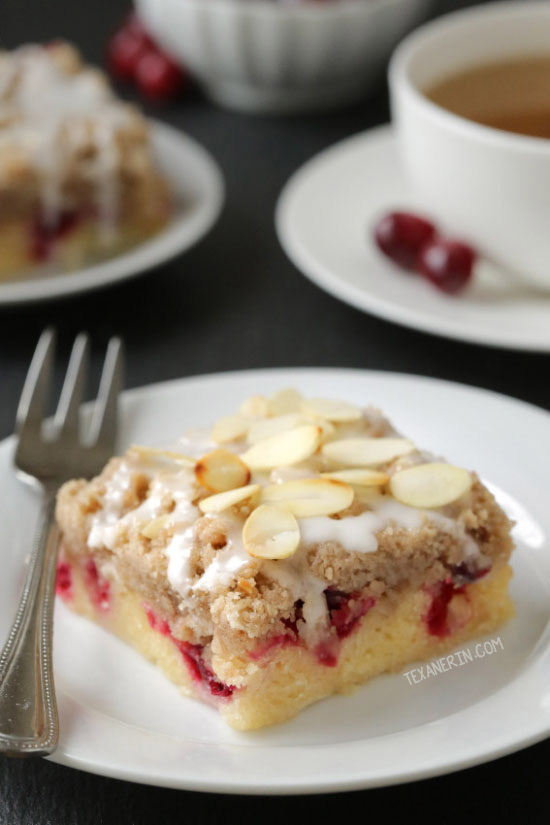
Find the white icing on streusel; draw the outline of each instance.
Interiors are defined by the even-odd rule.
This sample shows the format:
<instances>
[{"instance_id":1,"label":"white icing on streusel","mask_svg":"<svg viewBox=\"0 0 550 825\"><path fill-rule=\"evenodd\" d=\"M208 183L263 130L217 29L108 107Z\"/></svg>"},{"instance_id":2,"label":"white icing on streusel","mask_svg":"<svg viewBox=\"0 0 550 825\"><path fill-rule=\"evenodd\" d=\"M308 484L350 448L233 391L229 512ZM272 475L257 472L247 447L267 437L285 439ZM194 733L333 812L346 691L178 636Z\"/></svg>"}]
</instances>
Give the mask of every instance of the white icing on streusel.
<instances>
[{"instance_id":1,"label":"white icing on streusel","mask_svg":"<svg viewBox=\"0 0 550 825\"><path fill-rule=\"evenodd\" d=\"M214 592L231 584L239 573L251 562L251 558L244 546L242 538L242 522L236 519L228 519L227 540L226 545L216 553L214 560L208 565L204 573L193 586L193 590Z\"/></svg>"},{"instance_id":2,"label":"white icing on streusel","mask_svg":"<svg viewBox=\"0 0 550 825\"><path fill-rule=\"evenodd\" d=\"M191 576L190 565L191 555L195 542L195 527L192 525L181 531L174 534L165 551L168 561L167 576L172 588L183 597L188 596L191 586Z\"/></svg>"},{"instance_id":3,"label":"white icing on streusel","mask_svg":"<svg viewBox=\"0 0 550 825\"><path fill-rule=\"evenodd\" d=\"M171 525L179 526L193 523L199 515L199 510L191 503L195 493L192 473L186 468L170 473L165 471L151 481L148 495L140 505L123 515L125 497L130 489L132 474L142 468L123 460L107 485L103 508L92 517L91 526L88 538L88 545L92 548L104 546L110 549L114 548L121 530L134 526L138 527L147 524L163 512L163 504L168 495L175 505L169 515Z\"/></svg>"},{"instance_id":4,"label":"white icing on streusel","mask_svg":"<svg viewBox=\"0 0 550 825\"><path fill-rule=\"evenodd\" d=\"M89 547L93 549L104 546L110 549L114 546L119 529L118 525L124 506L124 499L131 486L131 472L127 461L123 460L107 484L102 507L92 518L87 542Z\"/></svg>"},{"instance_id":5,"label":"white icing on streusel","mask_svg":"<svg viewBox=\"0 0 550 825\"><path fill-rule=\"evenodd\" d=\"M300 632L305 639L311 639L328 625L328 614L324 592L327 586L326 582L313 575L307 564L306 553L306 543L302 542L301 547L291 558L280 561L264 561L262 567L263 571L291 593L295 601L302 600L302 617L305 623Z\"/></svg>"},{"instance_id":6,"label":"white icing on streusel","mask_svg":"<svg viewBox=\"0 0 550 825\"><path fill-rule=\"evenodd\" d=\"M394 526L400 529L411 530L419 529L425 520L434 522L441 530L454 536L463 543L468 557L475 555L479 552L477 545L458 522L432 510L420 510L403 504L387 496L373 496L368 503L371 509L357 516L351 516L341 519L322 516L300 519L300 531L303 544L318 544L328 542L336 542L350 552L367 553L376 552L378 548L377 534L384 529Z\"/></svg>"}]
</instances>

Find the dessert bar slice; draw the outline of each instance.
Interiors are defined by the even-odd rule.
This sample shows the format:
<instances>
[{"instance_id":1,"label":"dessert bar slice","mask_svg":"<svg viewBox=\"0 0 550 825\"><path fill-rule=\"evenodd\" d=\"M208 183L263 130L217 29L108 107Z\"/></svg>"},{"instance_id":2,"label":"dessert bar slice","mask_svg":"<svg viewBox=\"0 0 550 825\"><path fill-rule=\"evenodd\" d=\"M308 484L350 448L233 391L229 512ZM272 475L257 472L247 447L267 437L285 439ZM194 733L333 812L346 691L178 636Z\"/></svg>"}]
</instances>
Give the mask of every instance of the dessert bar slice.
<instances>
[{"instance_id":1,"label":"dessert bar slice","mask_svg":"<svg viewBox=\"0 0 550 825\"><path fill-rule=\"evenodd\" d=\"M47 46L35 45L23 46L11 52L0 52L0 275L0 279L7 279L40 263L49 262L60 271L77 267L86 261L110 256L156 232L166 221L170 212L170 198L166 184L154 167L146 121L135 108L116 99L102 73L83 64L77 51L66 42L55 42Z\"/></svg>"},{"instance_id":2,"label":"dessert bar slice","mask_svg":"<svg viewBox=\"0 0 550 825\"><path fill-rule=\"evenodd\" d=\"M431 456L397 434L378 410L325 399L304 399L294 390L281 391L271 398L249 398L238 413L220 419L210 432L194 432L168 450L133 445L122 458L113 458L97 479L69 481L59 492L57 516L63 535L57 591L66 604L119 636L160 667L186 694L211 702L234 729L249 730L287 720L311 703L422 659L435 658L470 638L493 630L514 613L509 593L510 521L475 474Z\"/></svg>"}]
</instances>

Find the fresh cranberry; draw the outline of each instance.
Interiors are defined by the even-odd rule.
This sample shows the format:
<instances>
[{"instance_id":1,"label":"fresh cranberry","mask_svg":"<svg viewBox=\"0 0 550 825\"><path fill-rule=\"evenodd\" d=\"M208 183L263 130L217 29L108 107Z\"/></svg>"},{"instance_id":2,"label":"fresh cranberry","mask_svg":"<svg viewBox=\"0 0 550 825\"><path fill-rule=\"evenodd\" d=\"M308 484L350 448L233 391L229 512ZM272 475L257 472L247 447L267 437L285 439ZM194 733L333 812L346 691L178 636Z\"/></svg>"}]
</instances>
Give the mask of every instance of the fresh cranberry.
<instances>
[{"instance_id":1,"label":"fresh cranberry","mask_svg":"<svg viewBox=\"0 0 550 825\"><path fill-rule=\"evenodd\" d=\"M118 78L125 81L133 80L140 60L152 47L149 38L130 29L122 28L113 36L108 44L106 58L109 69Z\"/></svg>"},{"instance_id":2,"label":"fresh cranberry","mask_svg":"<svg viewBox=\"0 0 550 825\"><path fill-rule=\"evenodd\" d=\"M476 257L474 250L466 244L459 241L436 238L425 245L420 251L417 264L419 271L433 284L441 290L451 295L462 290L471 279L473 267Z\"/></svg>"},{"instance_id":3,"label":"fresh cranberry","mask_svg":"<svg viewBox=\"0 0 550 825\"><path fill-rule=\"evenodd\" d=\"M56 592L61 598L68 599L72 594L72 577L71 568L69 564L65 562L59 561L57 566L56 585Z\"/></svg>"},{"instance_id":4,"label":"fresh cranberry","mask_svg":"<svg viewBox=\"0 0 550 825\"><path fill-rule=\"evenodd\" d=\"M181 68L167 55L156 49L147 50L139 59L135 71L135 82L143 95L154 101L167 100L173 97L184 88L188 80L187 76Z\"/></svg>"},{"instance_id":5,"label":"fresh cranberry","mask_svg":"<svg viewBox=\"0 0 550 825\"><path fill-rule=\"evenodd\" d=\"M414 270L420 251L435 235L435 227L431 222L419 216L405 212L391 212L382 217L377 223L374 230L374 236L378 246L384 254L391 258L395 263L407 269Z\"/></svg>"}]
</instances>

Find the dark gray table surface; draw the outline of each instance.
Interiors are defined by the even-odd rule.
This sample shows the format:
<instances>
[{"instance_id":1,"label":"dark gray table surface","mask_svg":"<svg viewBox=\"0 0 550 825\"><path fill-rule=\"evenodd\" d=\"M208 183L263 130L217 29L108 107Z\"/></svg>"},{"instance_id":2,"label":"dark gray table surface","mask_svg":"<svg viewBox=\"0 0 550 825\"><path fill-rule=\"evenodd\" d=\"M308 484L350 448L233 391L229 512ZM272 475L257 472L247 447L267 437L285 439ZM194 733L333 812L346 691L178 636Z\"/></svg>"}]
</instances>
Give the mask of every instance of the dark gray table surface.
<instances>
[{"instance_id":1,"label":"dark gray table surface","mask_svg":"<svg viewBox=\"0 0 550 825\"><path fill-rule=\"evenodd\" d=\"M274 203L287 177L312 155L342 138L388 120L387 93L382 76L374 93L359 106L329 115L275 119L234 114L214 107L198 96L150 112L184 129L212 152L223 170L227 186L227 202L216 228L190 253L137 280L96 293L62 301L0 311L0 437L10 435L20 387L38 335L47 324L54 324L60 332L60 362L66 361L73 335L83 328L94 335L93 379L97 381L106 341L113 333L124 335L128 354L127 385L134 386L199 373L271 366L343 366L407 372L443 378L496 390L550 409L549 356L517 353L458 343L408 330L354 310L313 287L287 260L276 239L273 224ZM256 823L267 811L295 821L320 813L335 821L344 818L353 799L355 815L371 820L373 815L408 821L412 815L443 824L468 820L495 822L548 822L547 784L550 761L550 742L545 742L487 765L420 783L341 796L262 799L204 795L151 788L82 773L43 761L0 761L0 825L128 823L212 821L223 817ZM120 21L127 0L49 0L0 0L0 47L64 36L78 43L88 58L99 63L107 34ZM464 4L457 0L434 3L434 14Z\"/></svg>"}]
</instances>

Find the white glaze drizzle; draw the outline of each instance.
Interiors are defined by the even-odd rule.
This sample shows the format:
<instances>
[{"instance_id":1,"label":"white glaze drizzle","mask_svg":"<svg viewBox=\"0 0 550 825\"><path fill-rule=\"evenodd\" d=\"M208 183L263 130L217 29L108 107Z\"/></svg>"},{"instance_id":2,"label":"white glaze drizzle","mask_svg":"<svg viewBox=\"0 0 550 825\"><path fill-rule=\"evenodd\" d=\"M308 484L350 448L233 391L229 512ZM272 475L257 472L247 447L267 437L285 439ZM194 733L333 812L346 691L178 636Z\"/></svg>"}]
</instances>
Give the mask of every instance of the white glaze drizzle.
<instances>
[{"instance_id":1,"label":"white glaze drizzle","mask_svg":"<svg viewBox=\"0 0 550 825\"><path fill-rule=\"evenodd\" d=\"M219 550L214 559L208 566L203 574L193 586L193 590L214 592L222 587L227 587L245 567L251 563L251 558L244 546L242 538L242 522L237 519L227 518L227 542L224 548Z\"/></svg>"},{"instance_id":2,"label":"white glaze drizzle","mask_svg":"<svg viewBox=\"0 0 550 825\"><path fill-rule=\"evenodd\" d=\"M131 464L123 460L107 484L102 509L92 517L88 540L90 548L105 547L113 550L121 530L128 527L144 525L156 518L163 512L164 501L168 495L174 503L174 508L169 514L169 524L174 525L185 525L196 521L200 511L191 503L195 493L192 474L186 467L173 473L164 472L152 480L148 495L140 505L123 515L125 496L130 488L133 472L144 472L144 465Z\"/></svg>"},{"instance_id":3,"label":"white glaze drizzle","mask_svg":"<svg viewBox=\"0 0 550 825\"><path fill-rule=\"evenodd\" d=\"M316 577L311 571L307 563L306 550L306 545L303 541L300 547L291 558L279 561L263 561L261 570L291 593L294 601L302 600L302 615L304 623L300 629L300 633L305 639L310 641L328 625L328 614L324 592L327 586L326 582Z\"/></svg>"}]
</instances>

